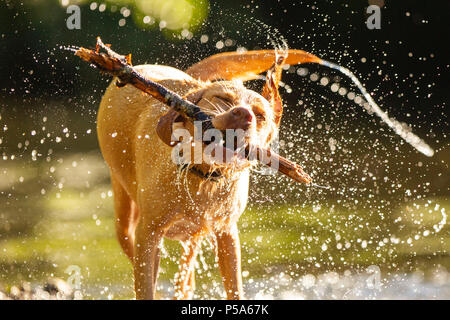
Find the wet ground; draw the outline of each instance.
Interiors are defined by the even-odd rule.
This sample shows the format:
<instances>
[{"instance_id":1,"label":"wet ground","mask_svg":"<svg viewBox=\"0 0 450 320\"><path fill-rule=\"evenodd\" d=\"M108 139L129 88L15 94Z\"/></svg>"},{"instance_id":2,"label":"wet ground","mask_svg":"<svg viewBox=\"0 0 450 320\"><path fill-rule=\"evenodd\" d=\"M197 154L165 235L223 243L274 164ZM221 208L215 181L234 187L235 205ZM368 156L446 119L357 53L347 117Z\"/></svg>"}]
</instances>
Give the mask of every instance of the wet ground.
<instances>
[{"instance_id":1,"label":"wet ground","mask_svg":"<svg viewBox=\"0 0 450 320\"><path fill-rule=\"evenodd\" d=\"M44 285L33 285L28 282L25 282L18 286L12 286L7 290L0 288L0 300L65 300L82 299L82 296L80 292L73 289L72 286L62 279L52 278L47 281Z\"/></svg>"},{"instance_id":2,"label":"wet ground","mask_svg":"<svg viewBox=\"0 0 450 320\"><path fill-rule=\"evenodd\" d=\"M384 299L404 300L415 299L441 299L450 300L450 273L442 268L436 269L431 277L425 278L423 273L419 272L407 274L398 274L383 278L378 274L376 268L368 268L367 273L353 274L349 271L343 274L332 272L321 274L317 276L310 274L304 276L299 279L294 279L284 273L266 280L247 280L244 286L247 299L278 300L311 300L320 299L359 300ZM89 299L96 297L103 299L113 299L124 295L124 289L119 286L79 289L73 289L68 283L61 279L52 279L44 285L33 285L24 282L21 286L13 286L7 291L0 291L0 300L19 299L24 300L44 300ZM164 282L158 287L159 299L171 299L173 295L172 287L169 282ZM210 299L224 299L223 290L219 286L210 291ZM201 299L197 295L195 299Z\"/></svg>"}]
</instances>

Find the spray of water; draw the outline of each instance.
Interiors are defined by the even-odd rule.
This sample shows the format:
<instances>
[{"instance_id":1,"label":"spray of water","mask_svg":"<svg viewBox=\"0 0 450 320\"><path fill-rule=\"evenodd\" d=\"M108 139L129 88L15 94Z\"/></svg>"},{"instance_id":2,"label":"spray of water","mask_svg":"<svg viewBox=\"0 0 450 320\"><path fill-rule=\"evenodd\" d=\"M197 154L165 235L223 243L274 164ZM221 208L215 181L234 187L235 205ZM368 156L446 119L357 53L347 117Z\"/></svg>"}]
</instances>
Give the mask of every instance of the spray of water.
<instances>
[{"instance_id":1,"label":"spray of water","mask_svg":"<svg viewBox=\"0 0 450 320\"><path fill-rule=\"evenodd\" d=\"M373 112L383 120L394 132L400 136L408 143L420 152L429 157L433 156L434 150L420 138L409 130L404 127L400 122L393 118L389 117L387 113L382 110L378 105L372 98L355 75L348 69L331 62L323 60L321 60L321 64L327 67L337 70L351 79L352 81L357 87L369 104Z\"/></svg>"}]
</instances>

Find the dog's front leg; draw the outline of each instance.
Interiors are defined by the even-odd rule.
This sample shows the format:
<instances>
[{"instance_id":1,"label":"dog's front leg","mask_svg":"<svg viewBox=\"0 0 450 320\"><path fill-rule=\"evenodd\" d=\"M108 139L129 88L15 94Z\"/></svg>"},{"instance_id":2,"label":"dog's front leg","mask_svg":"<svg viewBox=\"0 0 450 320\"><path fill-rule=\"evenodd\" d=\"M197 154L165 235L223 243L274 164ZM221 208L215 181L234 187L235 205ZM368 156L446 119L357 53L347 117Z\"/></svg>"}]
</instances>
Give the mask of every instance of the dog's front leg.
<instances>
[{"instance_id":1,"label":"dog's front leg","mask_svg":"<svg viewBox=\"0 0 450 320\"><path fill-rule=\"evenodd\" d=\"M241 257L240 244L237 226L235 222L228 230L227 230L216 233L217 245L217 254L219 262L219 265L223 281L227 296L227 299L234 300L242 299L243 295L241 271Z\"/></svg>"},{"instance_id":2,"label":"dog's front leg","mask_svg":"<svg viewBox=\"0 0 450 320\"><path fill-rule=\"evenodd\" d=\"M175 289L175 294L174 299L180 300L181 299L185 300L189 300L193 298L195 287L195 264L196 258L200 249L203 238L202 234L197 236L193 236L189 241L183 243L183 253L180 262L180 269L176 280Z\"/></svg>"},{"instance_id":3,"label":"dog's front leg","mask_svg":"<svg viewBox=\"0 0 450 320\"><path fill-rule=\"evenodd\" d=\"M136 231L135 244L134 271L136 299L141 300L152 300L155 298L156 288L156 282L158 273L160 258L160 248L159 246L164 233L163 229L150 224L146 224L144 219L140 219Z\"/></svg>"}]
</instances>

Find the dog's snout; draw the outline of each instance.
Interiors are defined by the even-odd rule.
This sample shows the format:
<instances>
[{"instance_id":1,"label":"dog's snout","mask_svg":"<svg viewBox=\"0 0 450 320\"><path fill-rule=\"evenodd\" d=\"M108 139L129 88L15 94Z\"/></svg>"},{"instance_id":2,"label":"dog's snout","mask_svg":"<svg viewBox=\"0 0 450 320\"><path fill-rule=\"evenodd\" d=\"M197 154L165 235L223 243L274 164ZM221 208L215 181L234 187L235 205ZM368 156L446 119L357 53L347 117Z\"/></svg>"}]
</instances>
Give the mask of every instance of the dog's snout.
<instances>
[{"instance_id":1,"label":"dog's snout","mask_svg":"<svg viewBox=\"0 0 450 320\"><path fill-rule=\"evenodd\" d=\"M250 110L244 107L236 107L238 108L234 108L232 112L235 117L239 119L243 120L247 122L252 122L253 118L253 116Z\"/></svg>"}]
</instances>

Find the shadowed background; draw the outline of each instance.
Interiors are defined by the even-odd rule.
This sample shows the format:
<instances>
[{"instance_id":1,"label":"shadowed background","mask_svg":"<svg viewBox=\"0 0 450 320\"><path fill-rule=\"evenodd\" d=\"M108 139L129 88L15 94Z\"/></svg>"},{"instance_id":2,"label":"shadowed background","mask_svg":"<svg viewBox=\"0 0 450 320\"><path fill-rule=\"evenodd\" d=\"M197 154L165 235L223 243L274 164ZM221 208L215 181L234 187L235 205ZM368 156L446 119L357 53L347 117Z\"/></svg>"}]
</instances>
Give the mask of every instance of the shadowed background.
<instances>
[{"instance_id":1,"label":"shadowed background","mask_svg":"<svg viewBox=\"0 0 450 320\"><path fill-rule=\"evenodd\" d=\"M293 66L284 73L281 93L286 105L280 136L281 153L303 165L319 184L331 187L327 190L296 185L281 176L253 175L249 208L243 215L240 225L246 286L281 275L289 279L288 283L318 284L321 276L363 272L371 265L379 266L387 280L402 271L445 286L449 283L449 230L445 218L449 208L449 168L448 106L450 82L448 56L450 4L421 1L305 1L301 2L239 1L147 0L68 1L36 0L15 1L7 0L0 3L0 180L0 286L6 287L25 281L40 283L49 277L68 278L64 271L69 265L81 266L85 294L97 298L132 296L132 272L114 237L112 196L107 169L98 150L95 127L96 112L102 95L110 80L62 48L71 45L93 47L98 34L120 54L132 53L134 64L165 64L184 69L211 54L239 49L267 49L286 42L290 48L302 49L349 68L357 75L382 108L395 118L406 123L436 150L434 158L427 158L405 143L377 118L366 113L358 100L358 93L348 80L333 71L315 65ZM206 243L198 274L201 294L208 298L223 294L219 285L211 292L211 283L221 283L210 248ZM161 275L164 290L170 290L169 280L175 271L179 246L167 240ZM381 30L369 30L366 26L368 4L382 4ZM81 30L68 30L66 7L75 3L81 8ZM254 293L275 295L273 289L263 287ZM262 81L248 83L250 88L260 90Z\"/></svg>"}]
</instances>

